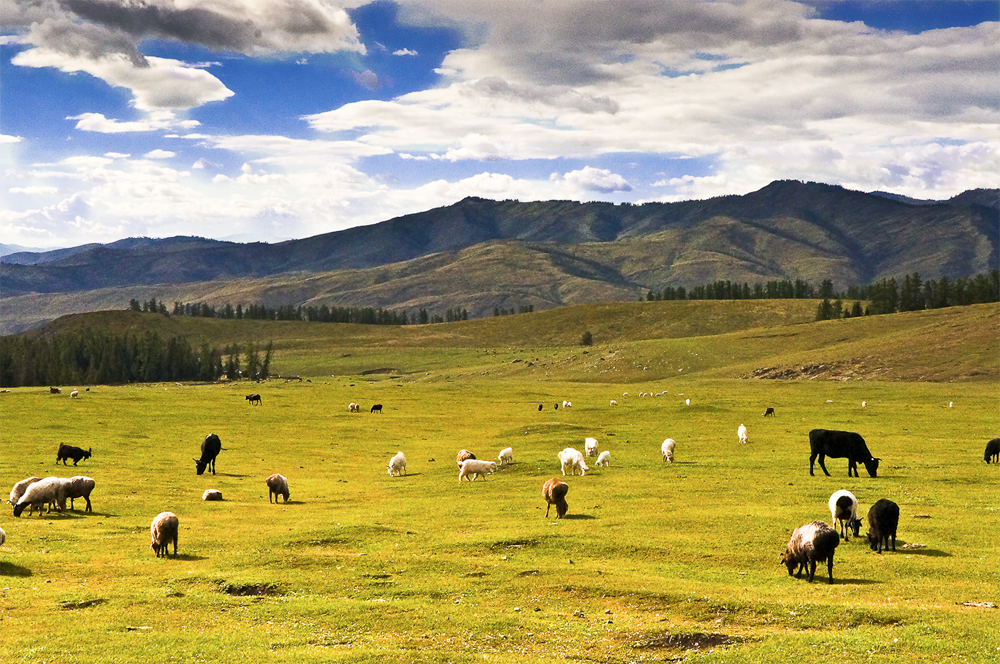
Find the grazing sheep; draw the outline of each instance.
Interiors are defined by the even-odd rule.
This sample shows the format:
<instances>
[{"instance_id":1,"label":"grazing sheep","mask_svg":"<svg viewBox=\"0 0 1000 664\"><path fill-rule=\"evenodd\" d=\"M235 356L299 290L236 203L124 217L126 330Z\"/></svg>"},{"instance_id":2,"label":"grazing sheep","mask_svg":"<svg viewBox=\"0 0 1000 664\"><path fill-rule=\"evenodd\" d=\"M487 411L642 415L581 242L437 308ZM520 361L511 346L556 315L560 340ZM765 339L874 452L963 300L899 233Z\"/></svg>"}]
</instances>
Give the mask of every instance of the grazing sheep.
<instances>
[{"instance_id":1,"label":"grazing sheep","mask_svg":"<svg viewBox=\"0 0 1000 664\"><path fill-rule=\"evenodd\" d=\"M687 398L685 401L685 405L689 406L691 402L690 398Z\"/></svg>"},{"instance_id":2,"label":"grazing sheep","mask_svg":"<svg viewBox=\"0 0 1000 664\"><path fill-rule=\"evenodd\" d=\"M173 512L165 511L156 516L152 522L150 527L151 543L150 548L154 553L156 557L166 557L168 554L168 546L172 541L174 548L174 556L176 559L177 554L179 519Z\"/></svg>"},{"instance_id":3,"label":"grazing sheep","mask_svg":"<svg viewBox=\"0 0 1000 664\"><path fill-rule=\"evenodd\" d=\"M610 452L606 450L600 453L598 457L596 462L596 466L603 467L608 467L610 460Z\"/></svg>"},{"instance_id":4,"label":"grazing sheep","mask_svg":"<svg viewBox=\"0 0 1000 664\"><path fill-rule=\"evenodd\" d=\"M834 582L832 575L834 552L840 542L840 538L835 530L823 522L815 521L799 527L794 530L785 551L780 555L780 561L787 566L789 575L799 577L803 569L807 569L807 580L812 583L818 562L828 561L829 584Z\"/></svg>"},{"instance_id":5,"label":"grazing sheep","mask_svg":"<svg viewBox=\"0 0 1000 664\"><path fill-rule=\"evenodd\" d=\"M50 393L53 394L60 394L61 392L61 388L54 387L50 387Z\"/></svg>"},{"instance_id":6,"label":"grazing sheep","mask_svg":"<svg viewBox=\"0 0 1000 664\"><path fill-rule=\"evenodd\" d=\"M890 535L892 539L892 550L895 551L895 543L899 517L899 505L887 499L879 499L870 509L868 513L869 529L867 537L872 550L881 553L884 547L888 551Z\"/></svg>"},{"instance_id":7,"label":"grazing sheep","mask_svg":"<svg viewBox=\"0 0 1000 664\"><path fill-rule=\"evenodd\" d=\"M561 451L557 455L560 461L562 473L565 477L568 468L571 475L575 475L578 468L581 476L585 476L589 469L584 460L584 455L573 448L566 448Z\"/></svg>"},{"instance_id":8,"label":"grazing sheep","mask_svg":"<svg viewBox=\"0 0 1000 664\"><path fill-rule=\"evenodd\" d=\"M359 405L357 403L353 402L351 403L350 403L348 408L350 413L358 413L360 409Z\"/></svg>"},{"instance_id":9,"label":"grazing sheep","mask_svg":"<svg viewBox=\"0 0 1000 664\"><path fill-rule=\"evenodd\" d=\"M1 528L0 529L0 547L4 544L6 539L6 535L5 531Z\"/></svg>"},{"instance_id":10,"label":"grazing sheep","mask_svg":"<svg viewBox=\"0 0 1000 664\"><path fill-rule=\"evenodd\" d=\"M223 496L220 490L214 489L208 489L204 492L202 497L203 501L223 501Z\"/></svg>"},{"instance_id":11,"label":"grazing sheep","mask_svg":"<svg viewBox=\"0 0 1000 664\"><path fill-rule=\"evenodd\" d=\"M989 441L986 446L984 454L984 461L988 464L992 462L1000 463L1000 438L996 438Z\"/></svg>"},{"instance_id":12,"label":"grazing sheep","mask_svg":"<svg viewBox=\"0 0 1000 664\"><path fill-rule=\"evenodd\" d=\"M246 395L245 400L249 401L251 405L262 405L262 402L260 394L249 394L251 395Z\"/></svg>"},{"instance_id":13,"label":"grazing sheep","mask_svg":"<svg viewBox=\"0 0 1000 664\"><path fill-rule=\"evenodd\" d=\"M864 409L868 408L867 407L867 403L866 401L862 401L861 403L861 407Z\"/></svg>"},{"instance_id":14,"label":"grazing sheep","mask_svg":"<svg viewBox=\"0 0 1000 664\"><path fill-rule=\"evenodd\" d=\"M79 390L75 389L70 393L70 397L73 398L77 398L79 394Z\"/></svg>"},{"instance_id":15,"label":"grazing sheep","mask_svg":"<svg viewBox=\"0 0 1000 664\"><path fill-rule=\"evenodd\" d=\"M396 477L407 473L406 463L406 459L403 452L399 451L389 460L388 467L388 475L391 477Z\"/></svg>"},{"instance_id":16,"label":"grazing sheep","mask_svg":"<svg viewBox=\"0 0 1000 664\"><path fill-rule=\"evenodd\" d=\"M775 416L775 411L773 407L766 407L766 409L764 415L765 417L770 416Z\"/></svg>"},{"instance_id":17,"label":"grazing sheep","mask_svg":"<svg viewBox=\"0 0 1000 664\"><path fill-rule=\"evenodd\" d=\"M215 464L216 458L221 450L221 440L218 435L211 433L204 440L201 446L201 459L195 459L197 475L202 475L206 469L210 467L213 475L215 474Z\"/></svg>"},{"instance_id":18,"label":"grazing sheep","mask_svg":"<svg viewBox=\"0 0 1000 664\"><path fill-rule=\"evenodd\" d=\"M456 459L457 464L459 468L465 460L471 459L475 460L476 456L468 450L464 449L460 449L457 454Z\"/></svg>"},{"instance_id":19,"label":"grazing sheep","mask_svg":"<svg viewBox=\"0 0 1000 664\"><path fill-rule=\"evenodd\" d=\"M566 408L570 408L572 407L572 403L570 401L564 400L562 403L564 409Z\"/></svg>"},{"instance_id":20,"label":"grazing sheep","mask_svg":"<svg viewBox=\"0 0 1000 664\"><path fill-rule=\"evenodd\" d=\"M377 413L381 414L383 408L382 404L376 404L371 407L370 413Z\"/></svg>"},{"instance_id":21,"label":"grazing sheep","mask_svg":"<svg viewBox=\"0 0 1000 664\"><path fill-rule=\"evenodd\" d=\"M64 444L60 444L57 454L57 464L60 460L66 465L66 461L70 459L74 460L74 466L76 466L80 460L88 459L92 456L91 452L92 448L85 450L81 448Z\"/></svg>"},{"instance_id":22,"label":"grazing sheep","mask_svg":"<svg viewBox=\"0 0 1000 664\"><path fill-rule=\"evenodd\" d=\"M737 431L739 443L744 444L748 442L747 431L745 425L741 423L739 426Z\"/></svg>"},{"instance_id":23,"label":"grazing sheep","mask_svg":"<svg viewBox=\"0 0 1000 664\"><path fill-rule=\"evenodd\" d=\"M32 511L37 507L41 516L42 507L46 505L51 513L52 506L57 504L58 497L63 485L64 479L56 477L48 477L29 485L13 508L14 517L19 517L26 507L31 506Z\"/></svg>"},{"instance_id":24,"label":"grazing sheep","mask_svg":"<svg viewBox=\"0 0 1000 664\"><path fill-rule=\"evenodd\" d=\"M96 485L95 479L83 476L74 476L64 483L57 498L57 502L61 509L65 509L65 502L66 498L70 498L70 509L74 509L74 498L84 498L86 502L85 512L92 512L92 507L90 499L91 494Z\"/></svg>"},{"instance_id":25,"label":"grazing sheep","mask_svg":"<svg viewBox=\"0 0 1000 664\"><path fill-rule=\"evenodd\" d=\"M849 490L838 490L830 496L828 503L831 513L832 525L836 530L840 521L839 535L846 541L850 541L847 532L849 528L852 532L854 537L858 537L861 521L857 518L858 502L856 498Z\"/></svg>"},{"instance_id":26,"label":"grazing sheep","mask_svg":"<svg viewBox=\"0 0 1000 664\"><path fill-rule=\"evenodd\" d=\"M596 438L590 437L585 437L585 456L590 457L594 457L598 456L599 451L598 446L598 442Z\"/></svg>"},{"instance_id":27,"label":"grazing sheep","mask_svg":"<svg viewBox=\"0 0 1000 664\"><path fill-rule=\"evenodd\" d=\"M556 505L557 515L556 519L564 517L568 509L568 504L565 499L569 486L563 481L554 477L544 483L542 490L543 497L547 504L545 516L547 519L551 505Z\"/></svg>"},{"instance_id":28,"label":"grazing sheep","mask_svg":"<svg viewBox=\"0 0 1000 664\"><path fill-rule=\"evenodd\" d=\"M616 400L610 400L610 406L617 406L618 404Z\"/></svg>"},{"instance_id":29,"label":"grazing sheep","mask_svg":"<svg viewBox=\"0 0 1000 664\"><path fill-rule=\"evenodd\" d=\"M668 463L672 463L674 459L675 440L668 438L663 441L661 446L662 461Z\"/></svg>"},{"instance_id":30,"label":"grazing sheep","mask_svg":"<svg viewBox=\"0 0 1000 664\"><path fill-rule=\"evenodd\" d=\"M42 479L42 478L35 476L23 479L15 484L11 490L9 499L7 502L8 504L15 505L24 493L28 486Z\"/></svg>"},{"instance_id":31,"label":"grazing sheep","mask_svg":"<svg viewBox=\"0 0 1000 664\"><path fill-rule=\"evenodd\" d=\"M508 447L501 450L498 455L498 460L501 466L505 464L513 463L513 456L512 447Z\"/></svg>"},{"instance_id":32,"label":"grazing sheep","mask_svg":"<svg viewBox=\"0 0 1000 664\"><path fill-rule=\"evenodd\" d=\"M543 406L544 405L540 404L538 406L538 411L542 411L543 410Z\"/></svg>"},{"instance_id":33,"label":"grazing sheep","mask_svg":"<svg viewBox=\"0 0 1000 664\"><path fill-rule=\"evenodd\" d=\"M467 459L461 463L458 479L460 483L464 478L470 482L481 476L485 482L486 475L494 473L497 467L496 462L471 459Z\"/></svg>"},{"instance_id":34,"label":"grazing sheep","mask_svg":"<svg viewBox=\"0 0 1000 664\"><path fill-rule=\"evenodd\" d=\"M269 492L269 503L271 503L273 498L273 502L277 504L279 495L283 497L284 502L287 503L290 495L287 478L280 474L274 473L265 479Z\"/></svg>"}]
</instances>

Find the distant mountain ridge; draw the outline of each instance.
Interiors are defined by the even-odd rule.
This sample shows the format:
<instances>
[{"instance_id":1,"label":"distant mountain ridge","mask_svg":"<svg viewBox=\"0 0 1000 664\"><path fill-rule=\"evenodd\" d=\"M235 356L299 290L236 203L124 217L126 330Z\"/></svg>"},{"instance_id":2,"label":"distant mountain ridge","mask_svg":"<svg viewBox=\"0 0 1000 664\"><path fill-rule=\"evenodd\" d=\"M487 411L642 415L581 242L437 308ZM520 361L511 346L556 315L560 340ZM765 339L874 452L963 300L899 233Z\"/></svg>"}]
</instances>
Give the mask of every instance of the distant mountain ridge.
<instances>
[{"instance_id":1,"label":"distant mountain ridge","mask_svg":"<svg viewBox=\"0 0 1000 664\"><path fill-rule=\"evenodd\" d=\"M753 283L779 279L832 280L838 289L917 271L928 278L965 276L989 270L1000 262L1000 190L972 190L943 202L910 202L825 184L778 181L750 194L674 203L620 204L561 201L523 202L467 198L455 204L362 227L273 244L245 244L187 237L160 239L132 238L108 244L27 255L13 254L0 259L0 302L16 297L35 298L108 289L157 289L171 297L196 292L226 293L233 305L255 295L274 299L276 282L291 304L326 302L340 306L431 307L475 304L479 313L520 300L543 308L606 298L630 299L648 290L676 284L687 287L721 279Z\"/></svg>"}]
</instances>

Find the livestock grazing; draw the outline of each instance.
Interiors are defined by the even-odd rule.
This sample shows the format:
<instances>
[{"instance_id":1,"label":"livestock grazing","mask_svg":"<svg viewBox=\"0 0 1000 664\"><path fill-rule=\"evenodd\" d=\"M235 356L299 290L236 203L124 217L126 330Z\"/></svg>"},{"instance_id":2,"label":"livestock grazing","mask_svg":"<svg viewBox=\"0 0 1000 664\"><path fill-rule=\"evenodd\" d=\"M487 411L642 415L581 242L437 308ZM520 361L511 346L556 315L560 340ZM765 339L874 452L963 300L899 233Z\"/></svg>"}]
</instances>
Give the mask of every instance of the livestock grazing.
<instances>
[{"instance_id":1,"label":"livestock grazing","mask_svg":"<svg viewBox=\"0 0 1000 664\"><path fill-rule=\"evenodd\" d=\"M596 466L608 468L610 460L610 452L606 450L600 453L598 457L596 462Z\"/></svg>"},{"instance_id":2,"label":"livestock grazing","mask_svg":"<svg viewBox=\"0 0 1000 664\"><path fill-rule=\"evenodd\" d=\"M862 401L861 404L862 409L866 409L867 407L867 403L866 401Z\"/></svg>"},{"instance_id":3,"label":"livestock grazing","mask_svg":"<svg viewBox=\"0 0 1000 664\"><path fill-rule=\"evenodd\" d=\"M12 510L15 517L20 517L24 510L30 506L32 513L36 507L41 515L43 507L47 507L51 513L52 506L57 504L64 482L68 481L63 478L53 477L48 477L28 485L28 486Z\"/></svg>"},{"instance_id":4,"label":"livestock grazing","mask_svg":"<svg viewBox=\"0 0 1000 664\"><path fill-rule=\"evenodd\" d=\"M30 485L41 480L42 478L36 476L32 476L21 480L12 487L9 498L7 502L12 505L16 505L18 501L24 493L29 485Z\"/></svg>"},{"instance_id":5,"label":"livestock grazing","mask_svg":"<svg viewBox=\"0 0 1000 664\"><path fill-rule=\"evenodd\" d=\"M50 393L53 394L60 394L61 392L61 388L55 387L50 387Z\"/></svg>"},{"instance_id":6,"label":"livestock grazing","mask_svg":"<svg viewBox=\"0 0 1000 664\"><path fill-rule=\"evenodd\" d=\"M81 448L64 444L60 444L57 454L57 464L60 460L66 465L66 461L70 459L74 460L74 466L76 466L80 460L91 458L91 453L92 447L85 450Z\"/></svg>"},{"instance_id":7,"label":"livestock grazing","mask_svg":"<svg viewBox=\"0 0 1000 664\"><path fill-rule=\"evenodd\" d=\"M70 509L74 509L74 499L79 498L85 499L86 503L85 512L92 512L92 508L90 496L96 485L96 481L91 478L83 476L74 476L64 483L62 487L57 501L61 509L65 509L65 502L66 498L70 498Z\"/></svg>"},{"instance_id":8,"label":"livestock grazing","mask_svg":"<svg viewBox=\"0 0 1000 664\"><path fill-rule=\"evenodd\" d=\"M359 405L357 403L351 402L348 407L350 413L358 413L360 409Z\"/></svg>"},{"instance_id":9,"label":"livestock grazing","mask_svg":"<svg viewBox=\"0 0 1000 664\"><path fill-rule=\"evenodd\" d=\"M156 557L166 557L168 554L168 546L172 541L174 549L174 555L175 559L177 555L179 521L178 517L172 512L166 511L157 515L153 520L150 527L151 542L150 548L154 553Z\"/></svg>"},{"instance_id":10,"label":"livestock grazing","mask_svg":"<svg viewBox=\"0 0 1000 664\"><path fill-rule=\"evenodd\" d=\"M836 531L824 522L815 521L799 527L794 530L785 551L780 555L780 561L787 566L789 576L793 575L799 578L803 569L807 570L807 580L811 583L814 577L817 564L826 560L828 565L829 583L833 584L833 563L835 549L840 544L840 539Z\"/></svg>"},{"instance_id":11,"label":"livestock grazing","mask_svg":"<svg viewBox=\"0 0 1000 664\"><path fill-rule=\"evenodd\" d=\"M6 539L6 535L5 531L1 528L0 529L0 547L4 544Z\"/></svg>"},{"instance_id":12,"label":"livestock grazing","mask_svg":"<svg viewBox=\"0 0 1000 664\"><path fill-rule=\"evenodd\" d=\"M854 537L858 537L861 521L857 518L858 502L856 498L849 490L838 490L832 494L828 502L831 513L832 525L837 530L839 521L839 534L846 541L850 541L847 532L849 528Z\"/></svg>"},{"instance_id":13,"label":"livestock grazing","mask_svg":"<svg viewBox=\"0 0 1000 664\"><path fill-rule=\"evenodd\" d=\"M573 448L565 448L557 454L560 461L562 474L565 476L568 468L571 475L575 475L578 469L581 476L585 476L590 469L585 462L583 454Z\"/></svg>"},{"instance_id":14,"label":"livestock grazing","mask_svg":"<svg viewBox=\"0 0 1000 664\"><path fill-rule=\"evenodd\" d=\"M201 446L201 459L195 459L197 475L202 475L209 466L213 475L216 474L215 464L216 458L221 450L221 441L218 435L212 433L206 436Z\"/></svg>"},{"instance_id":15,"label":"livestock grazing","mask_svg":"<svg viewBox=\"0 0 1000 664\"><path fill-rule=\"evenodd\" d=\"M689 406L691 402L690 398L687 398L685 401L685 405Z\"/></svg>"},{"instance_id":16,"label":"livestock grazing","mask_svg":"<svg viewBox=\"0 0 1000 664\"><path fill-rule=\"evenodd\" d=\"M287 504L290 495L287 477L286 479L282 474L274 473L267 477L265 482L269 490L269 503L271 503L273 498L273 502L277 504L280 495Z\"/></svg>"},{"instance_id":17,"label":"livestock grazing","mask_svg":"<svg viewBox=\"0 0 1000 664\"><path fill-rule=\"evenodd\" d=\"M675 441L670 438L666 438L661 445L662 460L666 463L672 463L674 459Z\"/></svg>"},{"instance_id":18,"label":"livestock grazing","mask_svg":"<svg viewBox=\"0 0 1000 664\"><path fill-rule=\"evenodd\" d=\"M544 405L540 404L538 406L538 411L542 411L543 410L543 406Z\"/></svg>"},{"instance_id":19,"label":"livestock grazing","mask_svg":"<svg viewBox=\"0 0 1000 664\"><path fill-rule=\"evenodd\" d=\"M572 407L572 403L570 401L564 400L562 403L563 408L570 408Z\"/></svg>"},{"instance_id":20,"label":"livestock grazing","mask_svg":"<svg viewBox=\"0 0 1000 664\"><path fill-rule=\"evenodd\" d=\"M763 414L765 417L770 416L775 416L775 411L773 407L766 407L765 413Z\"/></svg>"},{"instance_id":21,"label":"livestock grazing","mask_svg":"<svg viewBox=\"0 0 1000 664\"><path fill-rule=\"evenodd\" d=\"M507 464L513 463L513 454L512 447L508 447L501 450L498 455L498 460L501 466Z\"/></svg>"},{"instance_id":22,"label":"livestock grazing","mask_svg":"<svg viewBox=\"0 0 1000 664\"><path fill-rule=\"evenodd\" d=\"M552 505L555 505L557 513L556 519L562 518L568 510L568 504L565 499L569 487L564 481L554 477L544 483L542 490L543 497L547 504L545 515L546 519L549 514L549 510Z\"/></svg>"},{"instance_id":23,"label":"livestock grazing","mask_svg":"<svg viewBox=\"0 0 1000 664\"><path fill-rule=\"evenodd\" d=\"M810 459L810 475L814 474L814 462L818 459L819 464L826 475L831 476L825 466L824 459L827 455L832 458L848 458L849 476L858 476L857 462L863 463L870 477L876 478L880 459L872 456L864 440L859 434L852 432L818 429L813 429L809 434L811 454Z\"/></svg>"},{"instance_id":24,"label":"livestock grazing","mask_svg":"<svg viewBox=\"0 0 1000 664\"><path fill-rule=\"evenodd\" d=\"M377 413L381 414L383 408L382 404L374 404L371 408L370 413Z\"/></svg>"},{"instance_id":25,"label":"livestock grazing","mask_svg":"<svg viewBox=\"0 0 1000 664\"><path fill-rule=\"evenodd\" d=\"M390 458L388 465L388 475L391 477L396 477L407 473L406 463L406 459L402 451L398 451L394 456Z\"/></svg>"},{"instance_id":26,"label":"livestock grazing","mask_svg":"<svg viewBox=\"0 0 1000 664\"><path fill-rule=\"evenodd\" d=\"M77 398L79 394L79 390L75 389L70 393L70 397L73 398Z\"/></svg>"},{"instance_id":27,"label":"livestock grazing","mask_svg":"<svg viewBox=\"0 0 1000 664\"><path fill-rule=\"evenodd\" d=\"M202 497L203 501L223 501L223 496L220 490L214 489L208 489L204 492Z\"/></svg>"},{"instance_id":28,"label":"livestock grazing","mask_svg":"<svg viewBox=\"0 0 1000 664\"><path fill-rule=\"evenodd\" d=\"M739 426L737 431L739 443L744 444L748 442L747 430L744 424L741 423Z\"/></svg>"},{"instance_id":29,"label":"livestock grazing","mask_svg":"<svg viewBox=\"0 0 1000 664\"><path fill-rule=\"evenodd\" d=\"M558 401L554 406L554 409L558 411L559 405Z\"/></svg>"},{"instance_id":30,"label":"livestock grazing","mask_svg":"<svg viewBox=\"0 0 1000 664\"><path fill-rule=\"evenodd\" d=\"M996 438L989 441L986 445L984 456L984 460L988 464L992 462L1000 463L1000 438Z\"/></svg>"},{"instance_id":31,"label":"livestock grazing","mask_svg":"<svg viewBox=\"0 0 1000 664\"><path fill-rule=\"evenodd\" d=\"M895 551L895 543L899 517L899 506L892 501L883 498L874 503L868 513L869 531L867 536L869 544L872 550L881 553L884 547L888 551L890 535L892 540L892 550Z\"/></svg>"},{"instance_id":32,"label":"livestock grazing","mask_svg":"<svg viewBox=\"0 0 1000 664\"><path fill-rule=\"evenodd\" d=\"M610 406L617 406L618 404L619 403L615 400L610 400Z\"/></svg>"},{"instance_id":33,"label":"livestock grazing","mask_svg":"<svg viewBox=\"0 0 1000 664\"><path fill-rule=\"evenodd\" d=\"M470 482L481 476L485 482L486 475L494 473L497 467L496 462L471 459L466 459L460 466L458 481L461 482L464 478Z\"/></svg>"},{"instance_id":34,"label":"livestock grazing","mask_svg":"<svg viewBox=\"0 0 1000 664\"><path fill-rule=\"evenodd\" d=\"M599 454L598 446L598 442L596 438L590 437L585 437L585 456L590 457L595 457Z\"/></svg>"},{"instance_id":35,"label":"livestock grazing","mask_svg":"<svg viewBox=\"0 0 1000 664\"><path fill-rule=\"evenodd\" d=\"M262 405L261 394L249 394L251 395L246 395L245 399L252 405Z\"/></svg>"},{"instance_id":36,"label":"livestock grazing","mask_svg":"<svg viewBox=\"0 0 1000 664\"><path fill-rule=\"evenodd\" d=\"M461 465L465 460L471 459L475 460L476 456L468 450L464 449L460 449L456 456L456 461L459 468Z\"/></svg>"}]
</instances>

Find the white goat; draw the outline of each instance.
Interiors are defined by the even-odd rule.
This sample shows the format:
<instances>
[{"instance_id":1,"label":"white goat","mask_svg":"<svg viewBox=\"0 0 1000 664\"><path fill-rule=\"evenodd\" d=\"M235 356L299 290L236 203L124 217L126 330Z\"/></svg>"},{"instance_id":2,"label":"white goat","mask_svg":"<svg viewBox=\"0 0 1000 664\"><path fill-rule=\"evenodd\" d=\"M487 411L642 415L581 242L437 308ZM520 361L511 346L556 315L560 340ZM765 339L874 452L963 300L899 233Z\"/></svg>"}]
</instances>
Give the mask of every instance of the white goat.
<instances>
[{"instance_id":1,"label":"white goat","mask_svg":"<svg viewBox=\"0 0 1000 664\"><path fill-rule=\"evenodd\" d=\"M501 450L498 455L498 460L501 466L505 464L513 463L513 456L512 447L508 447Z\"/></svg>"},{"instance_id":2,"label":"white goat","mask_svg":"<svg viewBox=\"0 0 1000 664\"><path fill-rule=\"evenodd\" d=\"M741 423L738 428L737 432L739 441L739 443L744 444L748 442L747 431L745 425Z\"/></svg>"},{"instance_id":3,"label":"white goat","mask_svg":"<svg viewBox=\"0 0 1000 664\"><path fill-rule=\"evenodd\" d=\"M461 463L458 480L460 483L464 478L470 482L481 476L486 482L486 475L494 473L497 467L496 462L471 459L467 459Z\"/></svg>"},{"instance_id":4,"label":"white goat","mask_svg":"<svg viewBox=\"0 0 1000 664\"><path fill-rule=\"evenodd\" d=\"M606 450L602 451L598 457L595 465L599 467L608 467L610 460L610 452Z\"/></svg>"},{"instance_id":5,"label":"white goat","mask_svg":"<svg viewBox=\"0 0 1000 664\"><path fill-rule=\"evenodd\" d=\"M590 437L585 437L585 456L590 457L594 457L598 456L599 451L598 446L598 442L596 438Z\"/></svg>"},{"instance_id":6,"label":"white goat","mask_svg":"<svg viewBox=\"0 0 1000 664\"><path fill-rule=\"evenodd\" d=\"M663 441L661 445L661 453L663 458L663 462L672 463L674 459L675 440L668 438Z\"/></svg>"},{"instance_id":7,"label":"white goat","mask_svg":"<svg viewBox=\"0 0 1000 664\"><path fill-rule=\"evenodd\" d=\"M407 473L406 466L406 460L402 451L400 451L389 460L388 469L388 475L391 477L396 477Z\"/></svg>"},{"instance_id":8,"label":"white goat","mask_svg":"<svg viewBox=\"0 0 1000 664\"><path fill-rule=\"evenodd\" d=\"M583 454L573 448L566 448L561 451L557 455L560 461L562 473L565 477L568 468L571 475L575 475L578 468L581 476L585 476L589 468L585 463Z\"/></svg>"}]
</instances>

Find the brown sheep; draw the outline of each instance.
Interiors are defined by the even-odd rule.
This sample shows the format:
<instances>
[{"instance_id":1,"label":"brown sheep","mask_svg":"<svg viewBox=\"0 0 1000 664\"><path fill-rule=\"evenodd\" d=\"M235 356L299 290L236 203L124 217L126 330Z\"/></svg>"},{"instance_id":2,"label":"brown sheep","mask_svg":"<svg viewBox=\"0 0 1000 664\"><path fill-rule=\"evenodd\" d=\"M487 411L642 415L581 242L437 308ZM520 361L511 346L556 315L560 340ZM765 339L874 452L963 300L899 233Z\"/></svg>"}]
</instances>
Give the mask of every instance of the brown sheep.
<instances>
[{"instance_id":1,"label":"brown sheep","mask_svg":"<svg viewBox=\"0 0 1000 664\"><path fill-rule=\"evenodd\" d=\"M475 460L476 456L467 450L462 448L457 454L456 460L459 468L462 466L462 462L466 460L471 459Z\"/></svg>"},{"instance_id":2,"label":"brown sheep","mask_svg":"<svg viewBox=\"0 0 1000 664\"><path fill-rule=\"evenodd\" d=\"M290 494L287 479L282 475L275 473L266 478L266 483L269 489L269 503L273 501L276 505L279 494L284 500L287 504Z\"/></svg>"},{"instance_id":3,"label":"brown sheep","mask_svg":"<svg viewBox=\"0 0 1000 664\"><path fill-rule=\"evenodd\" d=\"M151 524L150 530L151 538L151 543L150 547L156 557L166 557L168 553L168 546L171 541L174 547L174 556L176 559L177 554L179 519L174 513L167 511L161 513L155 517Z\"/></svg>"},{"instance_id":4,"label":"brown sheep","mask_svg":"<svg viewBox=\"0 0 1000 664\"><path fill-rule=\"evenodd\" d=\"M563 481L555 477L544 483L542 490L542 494L547 504L545 516L547 518L549 513L549 509L552 505L556 505L557 514L557 518L562 518L566 513L568 509L568 504L565 499L569 486Z\"/></svg>"}]
</instances>

